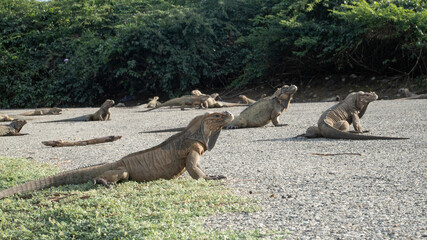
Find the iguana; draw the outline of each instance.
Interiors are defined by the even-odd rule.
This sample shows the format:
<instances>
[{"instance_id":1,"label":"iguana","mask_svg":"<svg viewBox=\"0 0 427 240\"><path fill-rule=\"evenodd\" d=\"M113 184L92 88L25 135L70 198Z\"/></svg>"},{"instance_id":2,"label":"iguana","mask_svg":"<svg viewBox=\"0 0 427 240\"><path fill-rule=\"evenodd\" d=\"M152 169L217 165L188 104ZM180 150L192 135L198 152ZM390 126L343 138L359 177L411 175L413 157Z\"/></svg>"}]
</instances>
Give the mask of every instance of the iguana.
<instances>
[{"instance_id":1,"label":"iguana","mask_svg":"<svg viewBox=\"0 0 427 240\"><path fill-rule=\"evenodd\" d=\"M12 121L15 119L6 114L0 114L0 122Z\"/></svg>"},{"instance_id":2,"label":"iguana","mask_svg":"<svg viewBox=\"0 0 427 240\"><path fill-rule=\"evenodd\" d=\"M401 99L427 99L427 94L420 94L420 95L410 92L408 88L400 88L398 91L399 95L403 95L405 97Z\"/></svg>"},{"instance_id":3,"label":"iguana","mask_svg":"<svg viewBox=\"0 0 427 240\"><path fill-rule=\"evenodd\" d=\"M157 96L152 97L154 98L149 98L150 101L148 103L146 107L149 108L154 108L160 105L161 103L158 101L159 97Z\"/></svg>"},{"instance_id":4,"label":"iguana","mask_svg":"<svg viewBox=\"0 0 427 240\"><path fill-rule=\"evenodd\" d=\"M297 87L294 85L289 86L285 84L280 90L280 94L272 98L266 98L259 100L253 104L248 107L237 116L231 123L226 126L226 128L240 128L255 127L259 127L263 126L267 124L271 121L275 126L282 126L279 121L278 118L284 110L287 110L294 94L297 92Z\"/></svg>"},{"instance_id":5,"label":"iguana","mask_svg":"<svg viewBox=\"0 0 427 240\"><path fill-rule=\"evenodd\" d=\"M195 179L200 179L215 180L225 178L224 176L208 176L200 169L199 162L204 152L212 150L216 142L222 128L224 126L233 120L233 116L230 112L217 113L207 113L203 115L195 117L188 125L185 130L170 137L162 143L154 147L127 155L118 161L70 171L32 181L7 189L0 191L0 199L5 198L17 193L23 193L50 187L68 184L78 184L87 182L91 180L95 183L100 183L108 187L110 183L115 183L119 181L131 180L139 182L143 182L160 179L171 179L179 177L187 170L190 176Z\"/></svg>"},{"instance_id":6,"label":"iguana","mask_svg":"<svg viewBox=\"0 0 427 240\"><path fill-rule=\"evenodd\" d=\"M143 111L141 112L146 112L154 110L163 107L167 107L167 106L171 107L176 106L180 106L182 111L183 109L184 111L185 106L193 106L191 107L201 106L203 102L204 102L210 97L207 95L199 95L201 96L193 95L185 95L178 98L174 98L167 101L153 108Z\"/></svg>"},{"instance_id":7,"label":"iguana","mask_svg":"<svg viewBox=\"0 0 427 240\"><path fill-rule=\"evenodd\" d=\"M354 134L349 132L350 124L353 124L356 133L362 133L364 132L360 123L360 119L365 113L369 104L377 99L379 97L373 92L366 92L361 91L350 93L344 100L325 111L318 120L318 126L312 126L307 129L306 134L300 135L301 136L310 138L321 137L339 139L371 140L378 139L408 139L406 138L385 137L379 136L374 136Z\"/></svg>"},{"instance_id":8,"label":"iguana","mask_svg":"<svg viewBox=\"0 0 427 240\"><path fill-rule=\"evenodd\" d=\"M249 98L245 95L239 95L239 97L244 103L249 105L254 103L257 101L255 100L254 100L250 98Z\"/></svg>"},{"instance_id":9,"label":"iguana","mask_svg":"<svg viewBox=\"0 0 427 240\"><path fill-rule=\"evenodd\" d=\"M61 114L62 109L54 107L52 108L46 108L36 109L32 111L26 112L18 115L29 116L33 116L50 115L57 115Z\"/></svg>"},{"instance_id":10,"label":"iguana","mask_svg":"<svg viewBox=\"0 0 427 240\"><path fill-rule=\"evenodd\" d=\"M26 134L21 134L20 131L22 128L27 122L28 121L24 120L14 119L10 124L6 125L0 125L0 136L11 136L28 135Z\"/></svg>"},{"instance_id":11,"label":"iguana","mask_svg":"<svg viewBox=\"0 0 427 240\"><path fill-rule=\"evenodd\" d=\"M245 104L233 103L226 102L220 101L216 101L216 99L219 95L218 93L214 93L210 95L202 94L199 90L200 95L197 96L208 96L208 97L201 105L202 108L216 108L229 107L242 106L246 106ZM193 92L195 91L199 91L197 90L193 90Z\"/></svg>"},{"instance_id":12,"label":"iguana","mask_svg":"<svg viewBox=\"0 0 427 240\"><path fill-rule=\"evenodd\" d=\"M44 123L59 122L78 121L103 121L110 120L110 116L111 114L109 109L115 104L114 100L108 99L107 99L95 113L91 114L89 114L74 118L51 121L43 122Z\"/></svg>"}]
</instances>

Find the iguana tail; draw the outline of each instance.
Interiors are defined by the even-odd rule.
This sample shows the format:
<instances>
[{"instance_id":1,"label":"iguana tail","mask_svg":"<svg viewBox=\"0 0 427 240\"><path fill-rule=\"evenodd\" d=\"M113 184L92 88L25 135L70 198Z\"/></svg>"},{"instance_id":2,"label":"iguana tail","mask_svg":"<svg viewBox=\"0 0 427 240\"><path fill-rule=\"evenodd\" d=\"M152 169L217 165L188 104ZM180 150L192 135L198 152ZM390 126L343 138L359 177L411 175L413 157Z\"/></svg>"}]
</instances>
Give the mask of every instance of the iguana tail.
<instances>
[{"instance_id":1,"label":"iguana tail","mask_svg":"<svg viewBox=\"0 0 427 240\"><path fill-rule=\"evenodd\" d=\"M381 136L363 135L355 134L347 132L344 132L334 128L332 126L325 124L320 124L319 128L322 136L327 138L340 139L364 140L399 140L410 139L408 138L391 137Z\"/></svg>"},{"instance_id":2,"label":"iguana tail","mask_svg":"<svg viewBox=\"0 0 427 240\"><path fill-rule=\"evenodd\" d=\"M178 128L173 128L167 129L155 130L140 132L141 133L155 133L170 132L179 132L185 130L185 127L180 127Z\"/></svg>"},{"instance_id":3,"label":"iguana tail","mask_svg":"<svg viewBox=\"0 0 427 240\"><path fill-rule=\"evenodd\" d=\"M105 164L99 165L68 171L51 176L31 181L15 186L11 188L0 191L0 199L4 198L20 193L25 193L31 191L43 189L55 186L70 184L78 184L85 183L93 179L112 168L112 164L109 163Z\"/></svg>"},{"instance_id":4,"label":"iguana tail","mask_svg":"<svg viewBox=\"0 0 427 240\"><path fill-rule=\"evenodd\" d=\"M88 115L83 115L85 116L74 117L76 118L63 119L50 121L38 122L39 123L47 123L62 122L66 122L83 121L87 121L88 119Z\"/></svg>"}]
</instances>

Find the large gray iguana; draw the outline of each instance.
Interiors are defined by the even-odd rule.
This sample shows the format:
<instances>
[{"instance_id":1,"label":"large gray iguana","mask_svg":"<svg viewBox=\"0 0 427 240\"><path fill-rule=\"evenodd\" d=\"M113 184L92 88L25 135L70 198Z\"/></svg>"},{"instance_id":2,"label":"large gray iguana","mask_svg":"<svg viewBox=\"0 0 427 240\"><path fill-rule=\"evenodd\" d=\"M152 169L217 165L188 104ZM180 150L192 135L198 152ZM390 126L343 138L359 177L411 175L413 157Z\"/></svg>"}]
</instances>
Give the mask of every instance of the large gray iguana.
<instances>
[{"instance_id":1,"label":"large gray iguana","mask_svg":"<svg viewBox=\"0 0 427 240\"><path fill-rule=\"evenodd\" d=\"M32 111L26 112L18 115L29 116L33 116L50 115L57 115L61 114L62 109L54 107L52 108L46 108L36 109Z\"/></svg>"},{"instance_id":2,"label":"large gray iguana","mask_svg":"<svg viewBox=\"0 0 427 240\"><path fill-rule=\"evenodd\" d=\"M110 109L114 104L114 100L108 99L107 99L95 113L91 114L84 115L79 117L58 120L52 121L42 122L44 123L59 122L78 121L103 121L110 120L110 118L111 114Z\"/></svg>"},{"instance_id":3,"label":"large gray iguana","mask_svg":"<svg viewBox=\"0 0 427 240\"><path fill-rule=\"evenodd\" d=\"M167 106L171 107L176 106L180 106L182 111L183 110L184 110L186 105L187 106L195 107L199 106L199 107L210 97L206 95L199 95L201 96L193 95L185 95L180 97L171 99L155 107L148 110L142 111L140 112L146 112L154 110L163 107L167 107Z\"/></svg>"},{"instance_id":4,"label":"large gray iguana","mask_svg":"<svg viewBox=\"0 0 427 240\"><path fill-rule=\"evenodd\" d=\"M238 128L259 127L264 126L270 122L271 122L276 126L281 126L281 125L278 119L284 110L287 110L289 106L293 96L297 91L297 87L294 85L289 86L285 85L280 89L280 93L275 96L271 98L266 98L259 100L253 104L248 107L237 116L231 123L226 126L226 128Z\"/></svg>"},{"instance_id":5,"label":"large gray iguana","mask_svg":"<svg viewBox=\"0 0 427 240\"><path fill-rule=\"evenodd\" d=\"M222 128L224 126L233 120L233 115L227 111L222 113L207 113L193 119L188 125L185 130L170 137L162 143L154 147L127 155L118 161L70 171L28 182L11 188L0 191L0 199L5 198L17 193L23 193L59 185L84 183L92 180L95 183L100 183L108 187L108 183L130 180L142 182L160 179L171 179L179 177L187 170L190 176L195 179L203 179L214 180L224 178L223 176L208 176L199 168L199 162L204 152L209 151L213 148L216 142Z\"/></svg>"},{"instance_id":6,"label":"large gray iguana","mask_svg":"<svg viewBox=\"0 0 427 240\"><path fill-rule=\"evenodd\" d=\"M0 136L12 136L27 135L25 134L20 133L21 128L28 122L25 120L14 119L10 124L6 125L0 125Z\"/></svg>"},{"instance_id":7,"label":"large gray iguana","mask_svg":"<svg viewBox=\"0 0 427 240\"><path fill-rule=\"evenodd\" d=\"M371 140L380 139L408 139L404 138L386 137L355 134L348 132L352 123L356 133L362 133L364 132L360 123L360 119L365 113L369 104L377 99L379 97L373 92L366 92L360 91L356 92L350 93L344 100L325 111L318 120L318 125L307 128L306 134L300 135L301 136L310 138L321 137L339 139Z\"/></svg>"}]
</instances>

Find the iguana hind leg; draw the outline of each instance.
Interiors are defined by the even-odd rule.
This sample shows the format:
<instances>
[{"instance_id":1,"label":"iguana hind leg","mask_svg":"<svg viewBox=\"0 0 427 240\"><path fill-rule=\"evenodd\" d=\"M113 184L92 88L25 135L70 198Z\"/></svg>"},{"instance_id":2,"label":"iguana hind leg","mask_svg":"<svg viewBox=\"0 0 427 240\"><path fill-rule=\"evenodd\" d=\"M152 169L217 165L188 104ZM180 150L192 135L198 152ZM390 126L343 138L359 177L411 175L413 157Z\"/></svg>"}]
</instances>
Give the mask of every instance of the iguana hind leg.
<instances>
[{"instance_id":1,"label":"iguana hind leg","mask_svg":"<svg viewBox=\"0 0 427 240\"><path fill-rule=\"evenodd\" d=\"M342 121L335 122L333 125L334 128L337 129L341 131L348 132L350 130L350 126L348 122L344 120L340 120Z\"/></svg>"},{"instance_id":2,"label":"iguana hind leg","mask_svg":"<svg viewBox=\"0 0 427 240\"><path fill-rule=\"evenodd\" d=\"M102 184L106 187L109 188L111 183L116 183L119 181L123 181L128 180L129 176L129 174L125 168L121 168L114 170L110 170L105 172L93 180L94 184Z\"/></svg>"}]
</instances>

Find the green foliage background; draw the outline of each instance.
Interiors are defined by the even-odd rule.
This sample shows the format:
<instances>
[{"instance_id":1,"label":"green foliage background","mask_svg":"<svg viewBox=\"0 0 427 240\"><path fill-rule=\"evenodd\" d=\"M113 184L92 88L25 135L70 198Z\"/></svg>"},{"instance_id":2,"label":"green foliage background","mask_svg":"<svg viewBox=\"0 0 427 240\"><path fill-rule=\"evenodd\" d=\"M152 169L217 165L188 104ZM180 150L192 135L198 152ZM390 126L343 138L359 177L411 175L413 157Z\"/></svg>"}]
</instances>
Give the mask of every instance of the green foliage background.
<instances>
[{"instance_id":1,"label":"green foliage background","mask_svg":"<svg viewBox=\"0 0 427 240\"><path fill-rule=\"evenodd\" d=\"M57 0L42 2L31 0L3 0L0 9L0 108L22 107L91 105L100 103L108 97L131 95L153 96L158 95L172 97L187 93L194 88L208 89L214 87L239 87L272 79L281 79L285 76L308 76L317 74L346 73L362 71L382 75L394 75L399 74L413 78L427 74L427 4L425 0L384 0L376 1L354 0L347 1L311 0L294 1L289 0Z\"/></svg>"}]
</instances>

